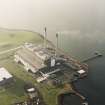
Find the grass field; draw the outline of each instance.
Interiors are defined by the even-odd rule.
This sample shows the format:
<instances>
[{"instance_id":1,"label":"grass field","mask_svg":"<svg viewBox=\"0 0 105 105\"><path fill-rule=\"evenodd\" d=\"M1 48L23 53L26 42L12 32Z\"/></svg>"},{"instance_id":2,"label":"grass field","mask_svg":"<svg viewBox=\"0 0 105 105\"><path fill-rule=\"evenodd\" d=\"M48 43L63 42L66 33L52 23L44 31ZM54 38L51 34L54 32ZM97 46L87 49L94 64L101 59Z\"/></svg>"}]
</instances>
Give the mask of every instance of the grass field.
<instances>
[{"instance_id":1,"label":"grass field","mask_svg":"<svg viewBox=\"0 0 105 105\"><path fill-rule=\"evenodd\" d=\"M13 48L24 43L25 42L30 42L41 43L42 42L42 38L40 37L39 36L37 33L25 31L10 31L2 30L4 31L0 31L0 51L6 50L12 48Z\"/></svg>"},{"instance_id":2,"label":"grass field","mask_svg":"<svg viewBox=\"0 0 105 105\"><path fill-rule=\"evenodd\" d=\"M36 82L32 75L25 71L22 65L17 65L19 64L15 63L13 59L14 59L13 56L8 56L15 53L14 52L10 52L8 53L0 56L0 66L5 67L12 75L13 73L14 79L14 83L13 83L7 88L0 88L0 105L10 105L15 102L19 101L24 100L26 99L26 95L24 91L24 84L28 82L30 82L34 84L36 84ZM0 32L0 52L5 50L13 48L22 44L25 42L43 43L43 39L40 36L35 33L22 31L6 31L4 30ZM60 90L60 88L53 88L45 84L37 84L39 88L39 89L42 94L47 105L56 105L56 97Z\"/></svg>"}]
</instances>

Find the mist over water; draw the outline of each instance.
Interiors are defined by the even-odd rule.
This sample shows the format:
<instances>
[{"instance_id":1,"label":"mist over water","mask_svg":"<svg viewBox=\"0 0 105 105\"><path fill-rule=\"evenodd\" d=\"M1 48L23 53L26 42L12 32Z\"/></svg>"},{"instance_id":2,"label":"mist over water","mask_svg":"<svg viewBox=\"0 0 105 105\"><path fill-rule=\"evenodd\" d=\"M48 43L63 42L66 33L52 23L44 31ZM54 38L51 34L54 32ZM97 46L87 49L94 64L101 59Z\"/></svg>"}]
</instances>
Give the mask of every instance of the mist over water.
<instances>
[{"instance_id":1,"label":"mist over water","mask_svg":"<svg viewBox=\"0 0 105 105\"><path fill-rule=\"evenodd\" d=\"M48 39L50 39L54 43L56 42L55 37L56 32L59 32L59 47L63 49L71 55L80 60L81 61L89 57L93 56L95 51L98 51L105 55L105 4L105 0L0 0L0 27L18 29L24 29L33 30L42 34L43 34L43 30L45 26L47 27L48 31ZM105 82L104 84L105 76L105 68L104 64L105 60L104 56L101 58L97 59L90 62L88 62L89 66L89 74L87 78L76 83L76 87L78 88L80 92L88 98L90 104L93 105L105 105L104 100L105 94L104 96L105 90L104 92L105 86Z\"/></svg>"},{"instance_id":2,"label":"mist over water","mask_svg":"<svg viewBox=\"0 0 105 105\"><path fill-rule=\"evenodd\" d=\"M98 30L102 32L103 30L104 32L105 20L105 10L104 3L105 5L105 0L0 0L0 26L3 27L9 28L30 29L34 30L38 32L43 33L43 27L45 27L45 25L48 29L48 34L50 38L54 37L56 32L66 31L75 30L79 30L84 35L88 33L91 34L94 32L96 32Z\"/></svg>"},{"instance_id":3,"label":"mist over water","mask_svg":"<svg viewBox=\"0 0 105 105\"><path fill-rule=\"evenodd\" d=\"M52 40L55 44L55 33L58 32L63 32L62 37L64 37L66 36L65 32L71 32L67 34L69 35L67 36L73 36L78 38L78 37L85 36L89 35L95 37L94 35L98 34L99 35L103 34L105 30L104 31L105 23L105 10L104 3L105 5L105 0L0 0L0 27L12 28L21 29L26 29L33 30L42 34L43 34L43 28L46 26L48 29L48 39ZM74 43L74 47L75 46L78 44ZM76 35L74 36L74 32ZM65 45L69 42L65 43ZM73 41L75 38L72 40Z\"/></svg>"}]
</instances>

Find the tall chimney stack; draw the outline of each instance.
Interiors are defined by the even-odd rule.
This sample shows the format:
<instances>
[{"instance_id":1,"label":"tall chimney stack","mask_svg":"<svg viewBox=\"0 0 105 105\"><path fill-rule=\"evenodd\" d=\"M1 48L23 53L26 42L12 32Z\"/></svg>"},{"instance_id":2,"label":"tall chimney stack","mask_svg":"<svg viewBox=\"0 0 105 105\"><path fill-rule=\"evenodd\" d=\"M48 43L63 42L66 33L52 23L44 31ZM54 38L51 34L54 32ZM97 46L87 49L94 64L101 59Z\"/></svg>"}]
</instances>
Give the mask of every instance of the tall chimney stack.
<instances>
[{"instance_id":1,"label":"tall chimney stack","mask_svg":"<svg viewBox=\"0 0 105 105\"><path fill-rule=\"evenodd\" d=\"M56 33L56 47L55 52L55 56L57 56L58 44L58 33Z\"/></svg>"},{"instance_id":2,"label":"tall chimney stack","mask_svg":"<svg viewBox=\"0 0 105 105\"><path fill-rule=\"evenodd\" d=\"M47 46L47 28L45 26L44 31L44 48L48 47Z\"/></svg>"}]
</instances>

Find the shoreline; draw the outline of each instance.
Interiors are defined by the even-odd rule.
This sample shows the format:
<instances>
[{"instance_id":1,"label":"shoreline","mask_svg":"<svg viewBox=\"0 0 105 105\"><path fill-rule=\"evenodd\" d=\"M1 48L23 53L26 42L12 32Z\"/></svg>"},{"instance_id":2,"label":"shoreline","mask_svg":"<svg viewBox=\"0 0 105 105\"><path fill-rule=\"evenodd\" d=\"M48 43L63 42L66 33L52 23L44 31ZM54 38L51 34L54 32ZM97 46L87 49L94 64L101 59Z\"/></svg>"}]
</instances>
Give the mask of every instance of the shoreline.
<instances>
[{"instance_id":1,"label":"shoreline","mask_svg":"<svg viewBox=\"0 0 105 105\"><path fill-rule=\"evenodd\" d=\"M77 89L75 89L75 87L71 82L70 85L72 89L73 90L67 90L63 92L62 92L57 96L57 100L58 104L56 105L64 105L63 102L64 97L67 96L71 96L69 95L73 94L77 97L81 99L80 100L82 103L87 102L86 98L82 95L79 93ZM74 101L76 101L75 99Z\"/></svg>"},{"instance_id":2,"label":"shoreline","mask_svg":"<svg viewBox=\"0 0 105 105\"><path fill-rule=\"evenodd\" d=\"M71 58L71 59L75 61L73 62L76 62L80 65L82 66L79 68L85 68L86 73L87 74L83 76L82 79L83 79L87 76L88 72L88 65L86 63L82 63L74 58L75 57L71 57L71 55L59 48L58 49L57 51L59 54L62 54L69 59ZM75 81L72 83L69 83L72 89L73 94L74 93L79 97L80 97L82 101L86 100L86 99L83 95L79 93L77 89L75 87L73 83L75 82ZM57 46L53 44L50 40L46 39L48 45L49 43L50 47L52 47L54 50L56 47ZM59 97L58 99L59 95L55 96L57 97L57 105L62 105L60 101L59 103ZM40 34L39 35L40 37L44 39L44 36ZM71 92L70 91L66 92L68 93L70 94ZM62 94L66 94L67 93L65 92ZM79 80L78 78L77 81ZM59 52L60 52L61 53L59 53Z\"/></svg>"},{"instance_id":3,"label":"shoreline","mask_svg":"<svg viewBox=\"0 0 105 105\"><path fill-rule=\"evenodd\" d=\"M26 30L13 29L0 28L3 29L4 29L8 31L25 31L34 33L38 33L37 32ZM61 49L58 49L58 52L60 52L64 54L64 56L66 56L70 58L73 58L71 56ZM72 83L70 83L74 92L78 95L82 97L80 98L83 98L82 95L81 96L78 92L78 90L76 90ZM47 43L50 44L55 50L56 47L51 41L47 39ZM44 39L44 36L39 33L38 34L39 36ZM78 62L79 64L81 63L79 62ZM75 60L77 61L76 58ZM88 71L87 70L87 72L88 72Z\"/></svg>"}]
</instances>

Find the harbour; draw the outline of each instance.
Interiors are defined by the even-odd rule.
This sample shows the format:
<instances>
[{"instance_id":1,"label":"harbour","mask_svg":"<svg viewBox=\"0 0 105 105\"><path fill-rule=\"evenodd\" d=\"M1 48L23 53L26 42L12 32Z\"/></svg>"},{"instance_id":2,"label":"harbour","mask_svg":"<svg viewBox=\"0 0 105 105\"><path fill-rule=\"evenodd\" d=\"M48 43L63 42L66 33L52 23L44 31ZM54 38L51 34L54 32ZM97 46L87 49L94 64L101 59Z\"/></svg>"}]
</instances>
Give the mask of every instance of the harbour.
<instances>
[{"instance_id":1,"label":"harbour","mask_svg":"<svg viewBox=\"0 0 105 105\"><path fill-rule=\"evenodd\" d=\"M44 105L73 105L105 105L104 97L105 97L105 43L105 0L78 0L44 0L46 1L38 0L19 0L1 0L0 12L1 16L0 23L0 66L5 69L13 77L13 81L8 82L8 83L4 81L12 80L12 78L8 78L1 71L0 74L3 76L0 83L4 85L0 87L0 105L12 105L16 104L25 105L31 104ZM59 91L61 91L59 100L59 103L55 102L57 101L56 96L59 96ZM26 48L27 44L32 45L30 44L35 43L36 47L31 46ZM33 85L31 87L26 86L29 82ZM51 46L48 45L50 42ZM28 88L24 89L25 86ZM46 26L48 29L47 31Z\"/></svg>"},{"instance_id":2,"label":"harbour","mask_svg":"<svg viewBox=\"0 0 105 105\"><path fill-rule=\"evenodd\" d=\"M73 39L72 35L70 36L68 36L64 38L64 36L60 36L61 38L59 39L63 39L65 43L63 43L62 47L60 42L59 46L67 52L72 54L75 58L79 59L81 62L84 61L89 65L89 68L87 77L83 79L79 79L81 80L75 82L74 85L75 88L73 88L77 90L75 91L78 91L81 95L85 96L89 103L89 105L103 105L105 104L104 101L104 96L105 98L104 91L105 85L104 81L105 77L105 73L104 69L105 67L104 65L105 59L104 55L105 57L104 43L105 45L104 35L101 35L101 43L98 39L100 35L95 35L94 37L96 38L92 39L91 37L92 37L91 35L87 37L91 38L91 40L86 39L87 36L82 35L82 32L81 35L82 38L79 38L79 35L76 39L75 36ZM103 56L99 56L95 55L95 51L96 53L97 51ZM73 44L72 45L70 41L69 43L67 40L68 39L72 41ZM80 46L83 42L84 42L84 45ZM78 46L78 48L77 49L74 47ZM72 48L72 50L68 48L68 47ZM85 39L85 41L83 40L80 39ZM88 48L87 46L88 44ZM67 104L69 105L69 103Z\"/></svg>"},{"instance_id":3,"label":"harbour","mask_svg":"<svg viewBox=\"0 0 105 105\"><path fill-rule=\"evenodd\" d=\"M16 51L15 55L14 56L14 61L19 64L23 64L25 70L29 72L33 73L37 75L36 73L38 73L40 74L38 78L36 78L36 81L39 83L45 83L45 84L50 82L53 85L58 86L68 84L74 82L74 81L84 77L87 76L88 70L88 65L86 63L82 63L78 60L75 59L68 54L64 51L59 48L58 45L58 34L56 34L56 43L55 47L50 41L47 42L46 34L47 36L46 27L45 29L45 36L43 38L43 45L34 45L36 44L26 42L20 49L21 50ZM78 100L79 99L78 103L81 105L81 104L85 104L85 98L81 95L75 91L73 89L73 93L71 92L70 91L71 96L72 98L72 96L77 99L74 99L74 102ZM64 103L60 101L59 101L58 105L64 105ZM56 77L51 77L52 75L56 75ZM59 96L64 97L64 95L61 95ZM62 72L63 76L61 76L61 74ZM72 102L71 100L71 104L73 104ZM58 73L59 75L55 74ZM88 102L86 102L87 104L88 105ZM65 95L67 94L65 93L64 93ZM62 99L63 98L59 99L62 100ZM48 43L49 42L51 43ZM51 46L52 45L54 46Z\"/></svg>"},{"instance_id":4,"label":"harbour","mask_svg":"<svg viewBox=\"0 0 105 105\"><path fill-rule=\"evenodd\" d=\"M56 46L52 46L51 47L52 43L47 43L49 44L42 43L38 44L25 42L26 43L20 44L20 46L18 49L16 48L8 50L2 53L8 54L6 55L9 56L8 53L9 52L11 56L10 57L12 65L11 67L13 66L19 68L21 68L23 71L17 69L18 72L23 72L23 74L27 73L26 78L28 74L29 75L33 81L33 86L30 88L28 88L29 93L28 94L29 101L24 97L23 101L19 100L15 101L14 99L13 104L24 104L24 102L28 104L28 102L35 103L36 103L39 105L40 105L39 99L36 99L40 96L34 95L38 93L37 92L36 93L34 88L35 82L43 95L44 91L46 94L48 91L48 94L46 96L50 95L49 92L50 91L52 91L52 93L57 92L58 89L59 90L58 92L62 90L62 88L69 87L64 85L69 85L80 78L84 78L85 74L86 76L88 71L88 66L86 63L82 63L69 55L70 54L66 54L65 51L62 50L58 48L58 44ZM79 100L81 101L77 103L82 103L80 104L84 103L84 98L82 98L83 96L75 91L74 91L72 87L70 86L72 89L72 92L71 90L70 91L71 97L75 98L77 98L73 100ZM53 94L50 96L55 98L59 95L57 93L55 94ZM12 84L15 84L17 79L14 76L14 83ZM44 90L43 92L42 87L46 87L44 88L48 90L46 91ZM26 82L22 83L22 90L23 88L23 84L25 87L25 83ZM56 103L56 100L54 100L51 104ZM6 59L1 59L4 60L8 60L8 58L4 58ZM43 97L45 101L47 97ZM39 75L36 74L37 72L41 74ZM45 44L47 46L42 46ZM34 100L33 100L35 97L37 98ZM11 88L12 88L12 86L8 87ZM6 65L2 66L5 67L5 66ZM61 102L63 104L63 105L65 104ZM73 93L72 95L72 93L73 90ZM72 105L72 100L71 103ZM45 38L44 40L46 40ZM57 41L58 42L58 38ZM37 77L35 76L37 75ZM65 92L64 94L66 94ZM40 36L39 37L40 39ZM42 78L39 78L40 77ZM20 87L20 84L19 85ZM49 102L49 99L48 100Z\"/></svg>"}]
</instances>

